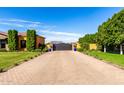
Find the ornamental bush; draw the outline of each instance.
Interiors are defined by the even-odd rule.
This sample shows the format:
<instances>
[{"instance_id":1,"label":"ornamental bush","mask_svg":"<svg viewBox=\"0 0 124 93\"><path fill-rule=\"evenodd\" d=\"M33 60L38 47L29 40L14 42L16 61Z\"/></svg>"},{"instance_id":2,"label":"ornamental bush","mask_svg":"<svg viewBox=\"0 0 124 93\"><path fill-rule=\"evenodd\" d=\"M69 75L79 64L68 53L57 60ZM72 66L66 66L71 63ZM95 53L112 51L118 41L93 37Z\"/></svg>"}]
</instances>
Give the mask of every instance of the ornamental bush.
<instances>
[{"instance_id":1,"label":"ornamental bush","mask_svg":"<svg viewBox=\"0 0 124 93\"><path fill-rule=\"evenodd\" d=\"M18 47L18 31L14 30L8 30L8 45L9 51L16 51Z\"/></svg>"},{"instance_id":2,"label":"ornamental bush","mask_svg":"<svg viewBox=\"0 0 124 93\"><path fill-rule=\"evenodd\" d=\"M27 30L27 36L26 47L28 51L34 51L35 50L36 40L36 31L34 30Z\"/></svg>"}]
</instances>

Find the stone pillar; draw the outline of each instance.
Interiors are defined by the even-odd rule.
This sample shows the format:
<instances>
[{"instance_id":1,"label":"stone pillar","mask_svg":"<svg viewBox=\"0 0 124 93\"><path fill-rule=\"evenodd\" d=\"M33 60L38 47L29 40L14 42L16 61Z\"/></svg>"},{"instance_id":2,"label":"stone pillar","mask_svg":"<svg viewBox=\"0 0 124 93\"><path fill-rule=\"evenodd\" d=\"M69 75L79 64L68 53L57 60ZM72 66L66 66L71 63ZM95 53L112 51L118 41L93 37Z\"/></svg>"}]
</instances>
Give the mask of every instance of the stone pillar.
<instances>
[{"instance_id":1,"label":"stone pillar","mask_svg":"<svg viewBox=\"0 0 124 93\"><path fill-rule=\"evenodd\" d=\"M6 50L9 51L8 44L6 44Z\"/></svg>"},{"instance_id":2,"label":"stone pillar","mask_svg":"<svg viewBox=\"0 0 124 93\"><path fill-rule=\"evenodd\" d=\"M51 51L53 51L53 44L51 44Z\"/></svg>"},{"instance_id":3,"label":"stone pillar","mask_svg":"<svg viewBox=\"0 0 124 93\"><path fill-rule=\"evenodd\" d=\"M77 44L73 43L72 45L72 49L74 52L75 45Z\"/></svg>"},{"instance_id":4,"label":"stone pillar","mask_svg":"<svg viewBox=\"0 0 124 93\"><path fill-rule=\"evenodd\" d=\"M120 46L120 54L123 55L123 47L121 43Z\"/></svg>"},{"instance_id":5,"label":"stone pillar","mask_svg":"<svg viewBox=\"0 0 124 93\"><path fill-rule=\"evenodd\" d=\"M74 49L74 44L72 42L72 52Z\"/></svg>"},{"instance_id":6,"label":"stone pillar","mask_svg":"<svg viewBox=\"0 0 124 93\"><path fill-rule=\"evenodd\" d=\"M104 45L104 52L106 52L106 45Z\"/></svg>"}]
</instances>

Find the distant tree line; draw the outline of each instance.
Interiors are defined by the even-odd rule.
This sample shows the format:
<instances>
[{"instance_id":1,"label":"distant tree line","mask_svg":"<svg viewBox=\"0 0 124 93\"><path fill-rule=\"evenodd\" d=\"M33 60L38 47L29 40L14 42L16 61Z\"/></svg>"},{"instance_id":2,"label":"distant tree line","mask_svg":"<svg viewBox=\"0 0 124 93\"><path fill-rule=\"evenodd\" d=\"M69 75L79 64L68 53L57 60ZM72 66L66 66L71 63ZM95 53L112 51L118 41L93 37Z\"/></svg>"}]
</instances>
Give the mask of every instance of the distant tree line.
<instances>
[{"instance_id":1,"label":"distant tree line","mask_svg":"<svg viewBox=\"0 0 124 93\"><path fill-rule=\"evenodd\" d=\"M122 45L124 42L124 10L121 10L121 11L113 15L111 19L110 17L106 22L103 22L98 28L98 32L94 34L88 34L83 37L82 36L79 40L79 44L80 43L82 48L84 49L88 49L87 47L89 43L97 43L98 47L99 50L103 50L104 52L109 51L121 50L122 53Z\"/></svg>"},{"instance_id":2,"label":"distant tree line","mask_svg":"<svg viewBox=\"0 0 124 93\"><path fill-rule=\"evenodd\" d=\"M96 43L97 42L96 39L96 34L86 34L86 35L80 38L79 37L79 42L82 49L84 50L88 50L89 48L89 44L92 43Z\"/></svg>"}]
</instances>

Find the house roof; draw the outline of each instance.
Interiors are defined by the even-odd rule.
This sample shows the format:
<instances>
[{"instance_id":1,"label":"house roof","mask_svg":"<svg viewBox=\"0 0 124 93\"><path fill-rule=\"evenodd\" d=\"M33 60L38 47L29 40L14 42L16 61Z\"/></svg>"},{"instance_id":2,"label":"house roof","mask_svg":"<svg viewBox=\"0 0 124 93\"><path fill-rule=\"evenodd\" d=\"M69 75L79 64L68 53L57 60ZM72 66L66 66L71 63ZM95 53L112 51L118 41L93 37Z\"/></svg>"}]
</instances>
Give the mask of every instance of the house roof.
<instances>
[{"instance_id":1,"label":"house roof","mask_svg":"<svg viewBox=\"0 0 124 93\"><path fill-rule=\"evenodd\" d=\"M1 35L7 36L7 32L0 32Z\"/></svg>"},{"instance_id":2,"label":"house roof","mask_svg":"<svg viewBox=\"0 0 124 93\"><path fill-rule=\"evenodd\" d=\"M25 32L18 32L18 36L26 36L28 34ZM0 34L6 36L8 36L8 32L4 32L0 31ZM38 35L37 36L44 38L45 38L45 37Z\"/></svg>"},{"instance_id":3,"label":"house roof","mask_svg":"<svg viewBox=\"0 0 124 93\"><path fill-rule=\"evenodd\" d=\"M27 35L26 32L18 32L18 36L26 36Z\"/></svg>"}]
</instances>

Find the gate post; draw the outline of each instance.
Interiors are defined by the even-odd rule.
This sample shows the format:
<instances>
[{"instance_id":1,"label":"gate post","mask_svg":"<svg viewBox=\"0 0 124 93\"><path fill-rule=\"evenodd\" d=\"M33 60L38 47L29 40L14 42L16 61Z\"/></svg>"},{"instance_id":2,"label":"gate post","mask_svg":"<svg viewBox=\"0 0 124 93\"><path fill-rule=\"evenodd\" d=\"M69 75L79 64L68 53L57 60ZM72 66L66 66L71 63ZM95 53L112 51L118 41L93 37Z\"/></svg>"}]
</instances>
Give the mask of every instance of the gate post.
<instances>
[{"instance_id":1,"label":"gate post","mask_svg":"<svg viewBox=\"0 0 124 93\"><path fill-rule=\"evenodd\" d=\"M74 51L74 45L76 44L72 43L72 51Z\"/></svg>"},{"instance_id":2,"label":"gate post","mask_svg":"<svg viewBox=\"0 0 124 93\"><path fill-rule=\"evenodd\" d=\"M53 44L51 44L51 51L53 51Z\"/></svg>"},{"instance_id":3,"label":"gate post","mask_svg":"<svg viewBox=\"0 0 124 93\"><path fill-rule=\"evenodd\" d=\"M123 55L123 47L121 43L120 46L120 54Z\"/></svg>"}]
</instances>

